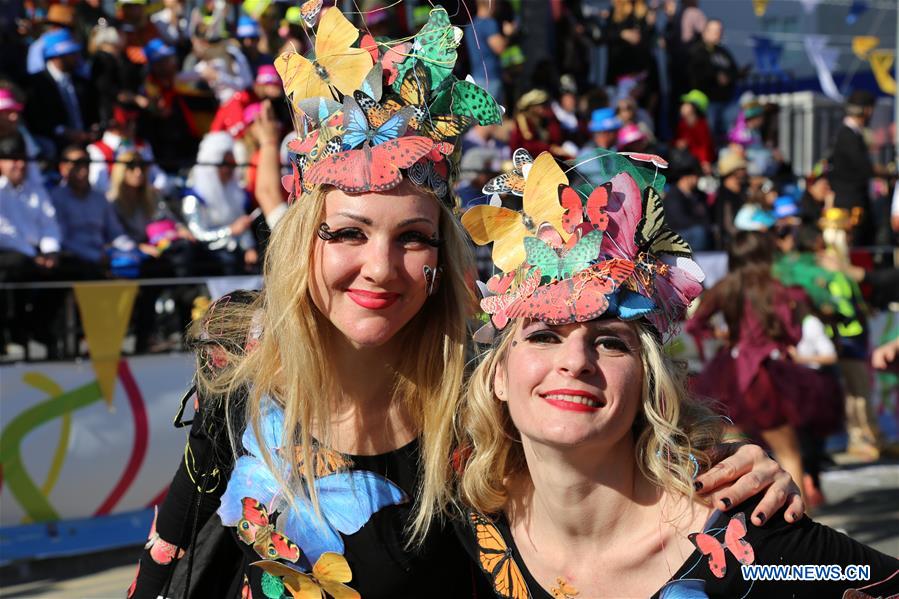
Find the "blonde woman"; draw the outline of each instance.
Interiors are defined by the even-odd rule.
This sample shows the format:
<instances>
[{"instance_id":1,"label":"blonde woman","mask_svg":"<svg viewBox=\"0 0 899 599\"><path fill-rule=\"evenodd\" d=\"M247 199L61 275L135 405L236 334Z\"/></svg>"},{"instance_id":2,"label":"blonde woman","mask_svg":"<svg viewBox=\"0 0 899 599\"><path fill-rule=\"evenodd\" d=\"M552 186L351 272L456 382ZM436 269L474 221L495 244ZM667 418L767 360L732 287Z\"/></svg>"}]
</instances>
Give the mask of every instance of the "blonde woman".
<instances>
[{"instance_id":1,"label":"blonde woman","mask_svg":"<svg viewBox=\"0 0 899 599\"><path fill-rule=\"evenodd\" d=\"M839 597L848 588L864 587L873 597L899 590L899 562L800 516L795 500L780 515L767 497L734 498L729 492L709 504L695 494L697 473L708 464L708 450L720 441L722 419L686 393L682 371L667 357L661 342L701 288L701 273L689 257L689 248L658 219L649 231L639 217L652 207L653 189L639 186L629 172L618 172L580 211L570 202L566 231L577 225L572 259L601 237L590 258L557 275L551 262L534 252L532 240L523 266L500 276L491 288L510 276L521 284L485 303L496 326L510 319L470 379L460 420L467 456L461 475L460 495L466 511L461 533L498 597L513 599L621 597ZM830 564L828 574L810 574L807 582L787 578L753 581L741 565ZM541 238L550 246L563 238L542 227ZM577 214L593 214L582 222Z\"/></svg>"},{"instance_id":2,"label":"blonde woman","mask_svg":"<svg viewBox=\"0 0 899 599\"><path fill-rule=\"evenodd\" d=\"M470 597L489 593L442 514L452 499L453 420L458 410L465 367L467 323L473 308L473 294L465 278L475 270L467 242L453 212L446 179L458 156L433 151L438 133L419 119L417 130L408 122L410 110L401 109L354 141L354 129L367 119L350 95L335 113L308 124L313 131L292 147L301 152L290 187L296 199L278 222L267 250L264 293L254 296L234 294L213 306L193 337L198 347L198 406L184 458L154 525L132 594L136 597L169 596L168 586L199 596L314 597L324 592L339 598ZM352 28L336 8L323 14L319 30ZM413 52L407 80L450 74L422 70L426 63ZM449 31L446 11L434 9L426 29ZM296 55L278 60L284 82L293 80ZM756 477L767 485L776 479L767 460L759 460ZM451 113L429 116L458 123L460 132L475 120ZM333 123L337 115L345 125L339 140L318 123ZM752 462L744 452L728 462L739 470ZM500 116L496 107L490 115L478 114L487 123ZM375 160L397 171L374 169ZM477 87L465 86L467 93L480 94Z\"/></svg>"}]
</instances>

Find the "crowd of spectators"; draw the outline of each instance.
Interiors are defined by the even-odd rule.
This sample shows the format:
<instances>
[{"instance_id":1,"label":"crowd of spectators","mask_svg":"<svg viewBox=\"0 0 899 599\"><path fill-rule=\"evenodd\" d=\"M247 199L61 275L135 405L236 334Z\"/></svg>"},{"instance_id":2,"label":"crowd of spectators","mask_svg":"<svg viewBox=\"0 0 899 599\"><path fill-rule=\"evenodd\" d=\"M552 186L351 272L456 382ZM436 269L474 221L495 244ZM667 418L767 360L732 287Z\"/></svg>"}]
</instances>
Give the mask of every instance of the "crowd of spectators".
<instances>
[{"instance_id":1,"label":"crowd of spectators","mask_svg":"<svg viewBox=\"0 0 899 599\"><path fill-rule=\"evenodd\" d=\"M287 143L294 127L273 60L284 49L310 50L298 4L271 0L248 0L242 5L221 0L68 0L32 0L0 7L0 282L73 280L93 278L231 275L259 273L268 231L256 203L261 141L280 139L282 168L289 170ZM769 106L761 104L741 83L746 74L725 45L723 23L706 17L697 0L628 0L514 3L494 0L443 2L465 32L459 68L489 90L507 108L502 125L474 128L463 138L463 159L457 191L464 205L487 201L480 188L520 146L534 155L547 150L561 159L582 161L605 149L662 155L668 162L669 190L664 200L669 222L697 251L724 250L736 230L816 226L828 208L843 208L855 224L850 241L857 245L894 244L899 226L898 205L890 220L889 182L880 166L871 163L864 134L875 99L865 91L852 94L828 164L800 178L778 149ZM410 0L400 3L356 2L370 33L398 38L415 31L426 18L431 3ZM601 81L597 72L597 50L605 47L607 68Z\"/></svg>"}]
</instances>

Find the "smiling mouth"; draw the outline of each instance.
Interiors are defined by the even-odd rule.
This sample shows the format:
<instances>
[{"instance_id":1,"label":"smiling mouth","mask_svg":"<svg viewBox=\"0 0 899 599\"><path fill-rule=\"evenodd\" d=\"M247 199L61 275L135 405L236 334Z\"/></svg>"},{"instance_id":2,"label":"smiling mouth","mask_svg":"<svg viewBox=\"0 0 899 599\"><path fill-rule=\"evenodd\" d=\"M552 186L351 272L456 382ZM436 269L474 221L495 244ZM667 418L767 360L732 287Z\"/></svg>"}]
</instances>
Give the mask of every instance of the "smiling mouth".
<instances>
[{"instance_id":1,"label":"smiling mouth","mask_svg":"<svg viewBox=\"0 0 899 599\"><path fill-rule=\"evenodd\" d=\"M566 410L584 412L597 410L605 404L597 397L586 392L562 390L555 390L551 392L540 394L540 397L550 404L558 408Z\"/></svg>"},{"instance_id":2,"label":"smiling mouth","mask_svg":"<svg viewBox=\"0 0 899 599\"><path fill-rule=\"evenodd\" d=\"M374 310L380 310L385 309L392 305L399 299L400 295L396 293L386 292L375 292L357 289L348 289L346 292L352 301L363 308Z\"/></svg>"}]
</instances>

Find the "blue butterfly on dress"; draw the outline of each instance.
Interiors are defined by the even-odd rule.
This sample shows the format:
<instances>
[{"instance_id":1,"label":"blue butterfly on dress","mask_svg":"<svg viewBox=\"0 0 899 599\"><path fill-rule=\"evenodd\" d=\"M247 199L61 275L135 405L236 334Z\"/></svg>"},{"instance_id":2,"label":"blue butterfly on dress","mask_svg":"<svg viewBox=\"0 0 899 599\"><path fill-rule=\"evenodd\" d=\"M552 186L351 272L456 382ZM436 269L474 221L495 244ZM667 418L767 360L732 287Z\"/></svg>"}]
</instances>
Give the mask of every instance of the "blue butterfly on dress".
<instances>
[{"instance_id":1,"label":"blue butterfly on dress","mask_svg":"<svg viewBox=\"0 0 899 599\"><path fill-rule=\"evenodd\" d=\"M311 501L301 496L292 504L286 500L277 479L261 457L261 450L251 426L247 426L242 438L243 447L249 453L238 458L217 512L225 526L236 526L242 517L242 501L243 497L253 497L265 505L270 513L279 512L276 529L299 546L310 568L324 552L344 553L344 544L341 534L353 534L366 524L374 513L387 506L400 504L409 501L404 491L384 477L369 471L343 471L317 478L313 483L318 496L321 517L317 515ZM289 474L290 466L284 459L284 454L293 456L293 452L279 451L284 422L283 411L271 401L263 406L260 434L276 466L284 478Z\"/></svg>"},{"instance_id":2,"label":"blue butterfly on dress","mask_svg":"<svg viewBox=\"0 0 899 599\"><path fill-rule=\"evenodd\" d=\"M357 101L351 96L347 96L344 101L343 108L343 123L344 131L342 139L342 150L348 150L353 149L366 143L370 146L375 146L400 137L406 131L409 121L414 115L414 111L408 107L397 112L377 127L372 128L368 117Z\"/></svg>"},{"instance_id":3,"label":"blue butterfly on dress","mask_svg":"<svg viewBox=\"0 0 899 599\"><path fill-rule=\"evenodd\" d=\"M701 579L679 579L670 581L664 585L659 594L659 599L708 599L708 595L705 590L705 581Z\"/></svg>"}]
</instances>

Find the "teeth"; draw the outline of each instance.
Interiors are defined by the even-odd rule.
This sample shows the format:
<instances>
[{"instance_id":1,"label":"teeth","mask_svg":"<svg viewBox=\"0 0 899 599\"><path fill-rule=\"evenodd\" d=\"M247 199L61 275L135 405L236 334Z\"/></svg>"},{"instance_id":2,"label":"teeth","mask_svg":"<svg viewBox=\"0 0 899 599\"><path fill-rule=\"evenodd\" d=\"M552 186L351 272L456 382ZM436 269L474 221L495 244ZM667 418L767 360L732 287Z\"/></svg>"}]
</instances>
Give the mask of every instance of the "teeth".
<instances>
[{"instance_id":1,"label":"teeth","mask_svg":"<svg viewBox=\"0 0 899 599\"><path fill-rule=\"evenodd\" d=\"M565 401L585 405L589 407L599 407L599 403L583 396L560 394L550 394L543 396L548 399Z\"/></svg>"}]
</instances>

